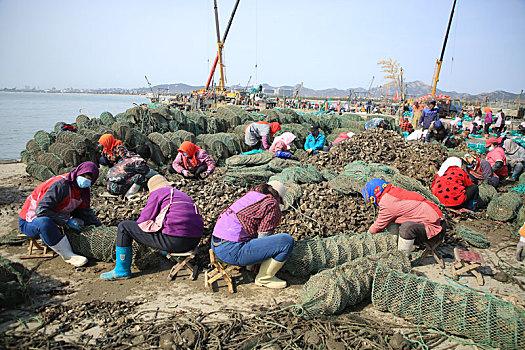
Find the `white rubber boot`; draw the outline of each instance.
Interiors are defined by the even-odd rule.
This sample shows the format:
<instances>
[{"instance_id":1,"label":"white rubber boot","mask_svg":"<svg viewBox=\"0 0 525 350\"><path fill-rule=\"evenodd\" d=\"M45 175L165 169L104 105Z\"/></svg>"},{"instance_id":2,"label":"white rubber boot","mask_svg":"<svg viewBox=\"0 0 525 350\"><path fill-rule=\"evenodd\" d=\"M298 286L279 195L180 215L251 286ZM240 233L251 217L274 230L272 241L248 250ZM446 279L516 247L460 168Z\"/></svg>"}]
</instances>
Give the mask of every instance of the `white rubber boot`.
<instances>
[{"instance_id":1,"label":"white rubber boot","mask_svg":"<svg viewBox=\"0 0 525 350\"><path fill-rule=\"evenodd\" d=\"M261 263L258 274L255 279L255 285L267 287L273 289L282 289L287 286L287 282L275 277L275 274L281 269L285 262L279 262L273 259L274 258L269 258Z\"/></svg>"},{"instance_id":2,"label":"white rubber boot","mask_svg":"<svg viewBox=\"0 0 525 350\"><path fill-rule=\"evenodd\" d=\"M133 198L139 191L141 187L139 186L141 185L133 184L130 188L126 193L124 196L125 199L129 200Z\"/></svg>"},{"instance_id":3,"label":"white rubber boot","mask_svg":"<svg viewBox=\"0 0 525 350\"><path fill-rule=\"evenodd\" d=\"M56 245L49 247L54 251L63 258L64 261L76 267L84 266L88 261L86 257L78 255L73 252L70 243L65 235Z\"/></svg>"},{"instance_id":4,"label":"white rubber boot","mask_svg":"<svg viewBox=\"0 0 525 350\"><path fill-rule=\"evenodd\" d=\"M411 253L414 243L415 240L414 239L410 240L407 240L401 237L399 237L398 240L398 250L402 251L406 251L408 255L409 254Z\"/></svg>"}]
</instances>

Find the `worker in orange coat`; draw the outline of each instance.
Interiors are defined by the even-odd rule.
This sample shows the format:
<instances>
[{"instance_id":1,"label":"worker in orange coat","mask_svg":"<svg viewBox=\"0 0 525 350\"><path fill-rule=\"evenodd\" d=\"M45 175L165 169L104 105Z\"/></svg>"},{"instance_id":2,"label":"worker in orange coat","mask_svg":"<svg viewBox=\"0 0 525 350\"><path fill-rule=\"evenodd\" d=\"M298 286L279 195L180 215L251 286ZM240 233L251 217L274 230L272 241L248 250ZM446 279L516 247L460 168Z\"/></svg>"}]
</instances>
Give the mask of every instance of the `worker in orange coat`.
<instances>
[{"instance_id":1,"label":"worker in orange coat","mask_svg":"<svg viewBox=\"0 0 525 350\"><path fill-rule=\"evenodd\" d=\"M525 258L525 224L524 224L519 231L520 236L520 240L518 242L516 250L516 259L519 261L523 261Z\"/></svg>"}]
</instances>

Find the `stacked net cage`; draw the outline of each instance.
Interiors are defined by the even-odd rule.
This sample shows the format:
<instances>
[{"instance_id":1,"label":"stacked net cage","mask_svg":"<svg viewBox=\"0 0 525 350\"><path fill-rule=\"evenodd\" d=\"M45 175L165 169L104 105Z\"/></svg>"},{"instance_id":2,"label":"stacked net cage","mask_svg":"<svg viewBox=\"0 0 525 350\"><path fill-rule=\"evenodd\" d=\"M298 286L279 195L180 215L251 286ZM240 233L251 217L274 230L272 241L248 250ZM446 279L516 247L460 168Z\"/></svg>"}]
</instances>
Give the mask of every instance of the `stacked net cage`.
<instances>
[{"instance_id":1,"label":"stacked net cage","mask_svg":"<svg viewBox=\"0 0 525 350\"><path fill-rule=\"evenodd\" d=\"M80 162L80 157L74 148L68 144L62 143L53 143L49 148L49 152L55 155L60 158L67 167L72 167L77 166Z\"/></svg>"},{"instance_id":2,"label":"stacked net cage","mask_svg":"<svg viewBox=\"0 0 525 350\"><path fill-rule=\"evenodd\" d=\"M105 125L110 126L117 121L116 120L116 119L110 112L106 111L104 112L102 112L100 116L100 121Z\"/></svg>"},{"instance_id":3,"label":"stacked net cage","mask_svg":"<svg viewBox=\"0 0 525 350\"><path fill-rule=\"evenodd\" d=\"M76 123L79 129L84 127L84 124L87 123L90 119L87 115L81 114L79 115L78 115L76 119Z\"/></svg>"},{"instance_id":4,"label":"stacked net cage","mask_svg":"<svg viewBox=\"0 0 525 350\"><path fill-rule=\"evenodd\" d=\"M31 162L35 162L35 160L31 155L26 149L25 149L21 151L20 156L22 162L27 165L28 164Z\"/></svg>"},{"instance_id":5,"label":"stacked net cage","mask_svg":"<svg viewBox=\"0 0 525 350\"><path fill-rule=\"evenodd\" d=\"M494 220L504 222L510 221L515 218L522 204L522 200L519 194L515 192L507 192L491 200L487 207L487 211L486 212L488 217Z\"/></svg>"},{"instance_id":6,"label":"stacked net cage","mask_svg":"<svg viewBox=\"0 0 525 350\"><path fill-rule=\"evenodd\" d=\"M167 159L174 159L177 153L177 147L169 138L162 134L157 132L153 132L148 135L148 139L159 147L161 151L163 156Z\"/></svg>"},{"instance_id":7,"label":"stacked net cage","mask_svg":"<svg viewBox=\"0 0 525 350\"><path fill-rule=\"evenodd\" d=\"M215 134L202 134L197 137L197 141L202 143L206 146L206 150L212 153L216 152L214 146L220 143L222 148L226 148L228 152L228 157L234 155L239 154L243 152L243 142L238 135L231 133L217 133Z\"/></svg>"},{"instance_id":8,"label":"stacked net cage","mask_svg":"<svg viewBox=\"0 0 525 350\"><path fill-rule=\"evenodd\" d=\"M49 148L50 145L55 141L54 136L47 132L43 130L40 130L35 133L34 138L40 148L43 152L47 152Z\"/></svg>"},{"instance_id":9,"label":"stacked net cage","mask_svg":"<svg viewBox=\"0 0 525 350\"><path fill-rule=\"evenodd\" d=\"M32 139L30 139L26 144L26 149L32 157L32 158L36 158L41 152L42 154L42 150L36 140Z\"/></svg>"},{"instance_id":10,"label":"stacked net cage","mask_svg":"<svg viewBox=\"0 0 525 350\"><path fill-rule=\"evenodd\" d=\"M115 245L117 234L117 226L98 226L100 227L90 226L79 232L67 229L65 231L72 248L75 253L90 258L106 262L115 262ZM134 266L141 270L156 266L159 260L158 254L154 249L134 241L132 247L132 261Z\"/></svg>"},{"instance_id":11,"label":"stacked net cage","mask_svg":"<svg viewBox=\"0 0 525 350\"><path fill-rule=\"evenodd\" d=\"M2 257L0 257L0 307L5 308L12 307L24 302L29 294L30 290L29 284L30 272L21 264Z\"/></svg>"},{"instance_id":12,"label":"stacked net cage","mask_svg":"<svg viewBox=\"0 0 525 350\"><path fill-rule=\"evenodd\" d=\"M84 156L88 151L88 146L90 143L88 139L84 136L74 132L68 131L62 131L57 136L57 143L64 143L72 147L80 156Z\"/></svg>"},{"instance_id":13,"label":"stacked net cage","mask_svg":"<svg viewBox=\"0 0 525 350\"><path fill-rule=\"evenodd\" d=\"M320 315L332 315L342 313L347 307L356 305L366 299L370 297L372 289L372 283L375 271L378 265L388 266L392 269L398 270L404 272L409 272L411 267L407 254L401 251L394 250L387 252L366 256L320 272L312 276L304 285L298 297L298 302L291 311L296 315L311 319Z\"/></svg>"},{"instance_id":14,"label":"stacked net cage","mask_svg":"<svg viewBox=\"0 0 525 350\"><path fill-rule=\"evenodd\" d=\"M268 164L268 169L276 173L280 173L281 172L285 169L290 168L297 167L301 166L301 162L297 161L275 157Z\"/></svg>"},{"instance_id":15,"label":"stacked net cage","mask_svg":"<svg viewBox=\"0 0 525 350\"><path fill-rule=\"evenodd\" d=\"M29 175L41 181L44 181L56 175L49 169L49 168L44 165L34 162L30 162L32 163L27 164L26 171Z\"/></svg>"},{"instance_id":16,"label":"stacked net cage","mask_svg":"<svg viewBox=\"0 0 525 350\"><path fill-rule=\"evenodd\" d=\"M479 186L479 197L480 203L479 203L481 207L486 207L490 203L492 199L498 196L498 193L495 188L491 185L484 183Z\"/></svg>"},{"instance_id":17,"label":"stacked net cage","mask_svg":"<svg viewBox=\"0 0 525 350\"><path fill-rule=\"evenodd\" d=\"M185 141L188 141L194 143L196 142L196 138L194 134L185 130L176 130L178 131L164 133L166 134L163 135L168 138L177 148Z\"/></svg>"},{"instance_id":18,"label":"stacked net cage","mask_svg":"<svg viewBox=\"0 0 525 350\"><path fill-rule=\"evenodd\" d=\"M449 333L467 337L478 343L500 349L525 349L525 311L510 303L502 300L490 294L481 293L468 288L456 288L450 285L439 284L428 279L390 269L379 264L375 273L372 291L372 303L378 310L390 312L415 324L423 324Z\"/></svg>"},{"instance_id":19,"label":"stacked net cage","mask_svg":"<svg viewBox=\"0 0 525 350\"><path fill-rule=\"evenodd\" d=\"M281 125L281 130L276 133L275 136L279 136L285 132L289 132L293 133L296 137L293 143L297 149L303 148L307 137L310 133L309 128L302 124L294 123L289 124L285 124Z\"/></svg>"},{"instance_id":20,"label":"stacked net cage","mask_svg":"<svg viewBox=\"0 0 525 350\"><path fill-rule=\"evenodd\" d=\"M41 153L38 157L37 155L36 161L40 164L44 165L50 169L56 176L60 173L60 169L64 168L65 166L64 162L60 157L53 153L49 153L45 152L47 153Z\"/></svg>"},{"instance_id":21,"label":"stacked net cage","mask_svg":"<svg viewBox=\"0 0 525 350\"><path fill-rule=\"evenodd\" d=\"M327 169L323 169L322 171L321 169L321 173L325 181L330 181L337 177L338 174L331 170Z\"/></svg>"},{"instance_id":22,"label":"stacked net cage","mask_svg":"<svg viewBox=\"0 0 525 350\"><path fill-rule=\"evenodd\" d=\"M463 225L457 225L455 231L458 236L463 240L475 247L485 249L489 247L490 243L486 236L470 228Z\"/></svg>"},{"instance_id":23,"label":"stacked net cage","mask_svg":"<svg viewBox=\"0 0 525 350\"><path fill-rule=\"evenodd\" d=\"M271 179L283 182L291 182L299 184L303 184L318 183L324 181L324 177L316 168L309 164L298 167L290 167L285 169L279 174L276 175Z\"/></svg>"},{"instance_id":24,"label":"stacked net cage","mask_svg":"<svg viewBox=\"0 0 525 350\"><path fill-rule=\"evenodd\" d=\"M272 160L274 156L271 152L267 151L262 152L249 155L235 155L226 159L225 163L229 167L251 166L260 165L268 163Z\"/></svg>"},{"instance_id":25,"label":"stacked net cage","mask_svg":"<svg viewBox=\"0 0 525 350\"><path fill-rule=\"evenodd\" d=\"M370 255L378 254L397 249L397 239L395 235L384 232L373 235L368 233L353 235L342 234L326 238L316 238L304 240L296 242L291 255L283 267L283 270L295 276L302 277L306 277L325 269L329 269L347 262Z\"/></svg>"},{"instance_id":26,"label":"stacked net cage","mask_svg":"<svg viewBox=\"0 0 525 350\"><path fill-rule=\"evenodd\" d=\"M218 122L222 126L221 131L226 131L231 132L237 127L244 123L243 122L242 118L238 115L231 109L227 107L218 107L214 116L214 117Z\"/></svg>"}]
</instances>

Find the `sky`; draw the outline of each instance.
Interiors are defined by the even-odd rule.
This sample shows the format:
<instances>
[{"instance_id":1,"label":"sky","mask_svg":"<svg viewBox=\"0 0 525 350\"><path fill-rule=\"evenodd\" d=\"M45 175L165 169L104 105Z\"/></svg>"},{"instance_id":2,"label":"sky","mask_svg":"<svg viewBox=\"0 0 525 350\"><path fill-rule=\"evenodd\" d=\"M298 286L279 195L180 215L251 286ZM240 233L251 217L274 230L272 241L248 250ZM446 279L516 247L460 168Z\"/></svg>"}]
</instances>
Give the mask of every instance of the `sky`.
<instances>
[{"instance_id":1,"label":"sky","mask_svg":"<svg viewBox=\"0 0 525 350\"><path fill-rule=\"evenodd\" d=\"M153 85L171 83L204 85L217 51L217 44L212 0L0 0L0 87L79 88L129 88L146 87L145 74ZM453 0L362 0L241 0L224 47L227 85L265 83L272 86L293 85L303 82L305 87L316 89L368 87L374 75L373 87L386 83L377 62L390 57L397 60L405 71L405 81L420 80L429 85L441 50ZM525 27L522 20L525 16L525 0L458 0L447 45L438 86L440 90L474 93L502 90L517 93L525 87ZM219 22L221 37L226 27L235 0L218 0Z\"/></svg>"}]
</instances>

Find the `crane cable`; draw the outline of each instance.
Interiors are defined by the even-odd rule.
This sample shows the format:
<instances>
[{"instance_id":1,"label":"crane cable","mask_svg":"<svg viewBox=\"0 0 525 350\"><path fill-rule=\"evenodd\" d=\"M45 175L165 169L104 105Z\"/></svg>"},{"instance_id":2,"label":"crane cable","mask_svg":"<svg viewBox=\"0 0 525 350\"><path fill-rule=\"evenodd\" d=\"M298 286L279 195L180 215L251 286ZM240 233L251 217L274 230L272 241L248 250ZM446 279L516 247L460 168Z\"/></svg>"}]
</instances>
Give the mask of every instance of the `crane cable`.
<instances>
[{"instance_id":1,"label":"crane cable","mask_svg":"<svg viewBox=\"0 0 525 350\"><path fill-rule=\"evenodd\" d=\"M258 78L257 74L258 62L257 63L258 55L258 0L255 0L255 68L255 82L254 86L258 86Z\"/></svg>"}]
</instances>

